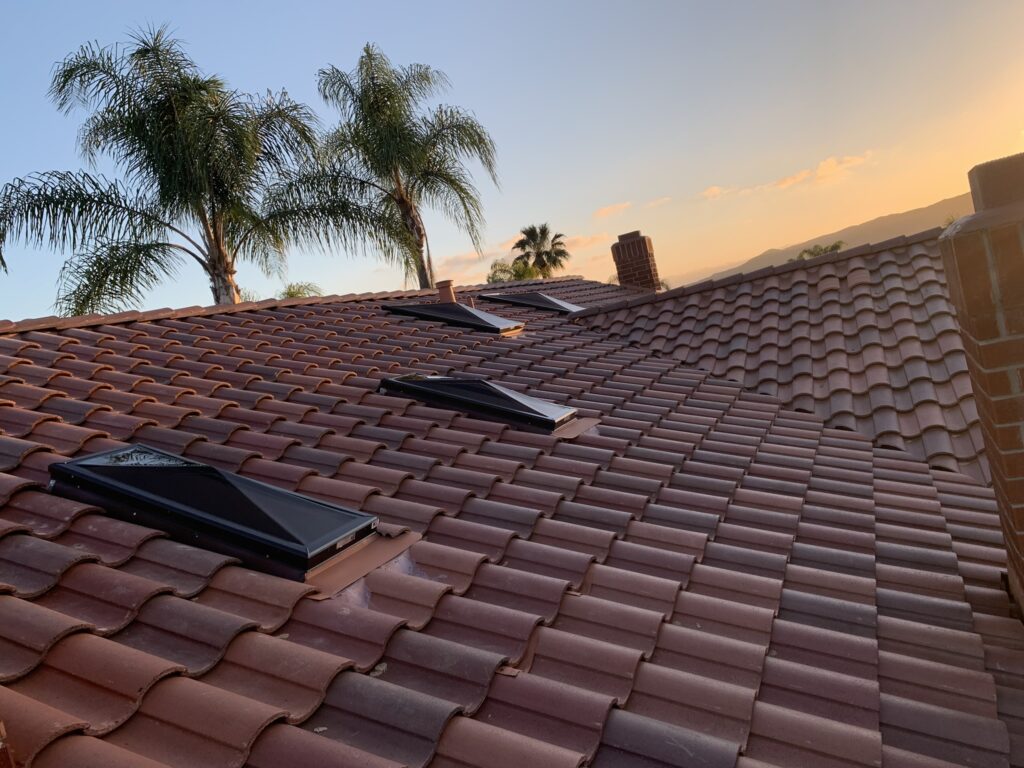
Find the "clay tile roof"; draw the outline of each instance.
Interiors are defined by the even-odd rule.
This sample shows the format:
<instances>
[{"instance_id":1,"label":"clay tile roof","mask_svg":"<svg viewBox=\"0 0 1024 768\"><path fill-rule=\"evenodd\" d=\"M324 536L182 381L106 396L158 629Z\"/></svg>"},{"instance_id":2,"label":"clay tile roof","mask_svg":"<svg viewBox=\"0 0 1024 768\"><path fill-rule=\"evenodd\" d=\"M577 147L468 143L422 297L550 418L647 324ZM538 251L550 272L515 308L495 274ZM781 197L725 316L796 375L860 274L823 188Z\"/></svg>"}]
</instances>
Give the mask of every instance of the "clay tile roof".
<instances>
[{"instance_id":1,"label":"clay tile roof","mask_svg":"<svg viewBox=\"0 0 1024 768\"><path fill-rule=\"evenodd\" d=\"M0 326L0 715L17 768L353 767L516 768L521 765L612 768L788 768L792 766L927 768L1024 765L1024 628L1004 589L1005 553L992 491L984 484L976 421L932 235L651 297L576 278L512 284L506 290L540 290L590 309L573 322L539 309L487 303L479 286L459 290L479 306L527 324L524 333L508 338L387 313L386 303L424 299L418 291L32 321ZM331 588L281 579L46 490L51 463L131 443L144 443L303 494L374 513L399 554ZM485 375L517 391L571 405L597 423L576 437L541 435L443 407L376 393L382 375L411 371Z\"/></svg>"},{"instance_id":2,"label":"clay tile roof","mask_svg":"<svg viewBox=\"0 0 1024 768\"><path fill-rule=\"evenodd\" d=\"M817 414L831 426L868 435L879 445L903 450L937 468L964 473L986 481L989 477L980 425L953 306L949 298L937 237L941 230L932 231L828 255L674 289L652 297L627 299L578 313L579 323L655 353L777 397L788 407Z\"/></svg>"}]
</instances>

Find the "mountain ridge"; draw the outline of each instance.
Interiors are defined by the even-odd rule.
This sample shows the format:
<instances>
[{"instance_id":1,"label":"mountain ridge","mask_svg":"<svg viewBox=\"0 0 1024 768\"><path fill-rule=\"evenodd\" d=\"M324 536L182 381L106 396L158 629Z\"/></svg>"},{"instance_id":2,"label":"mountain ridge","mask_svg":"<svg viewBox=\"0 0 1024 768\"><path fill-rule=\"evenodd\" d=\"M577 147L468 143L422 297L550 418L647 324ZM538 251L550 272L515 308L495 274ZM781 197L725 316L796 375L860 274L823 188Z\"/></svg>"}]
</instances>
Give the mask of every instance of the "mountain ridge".
<instances>
[{"instance_id":1,"label":"mountain ridge","mask_svg":"<svg viewBox=\"0 0 1024 768\"><path fill-rule=\"evenodd\" d=\"M795 244L781 248L773 248L739 264L711 275L711 279L718 279L740 273L750 272L770 266L783 264L795 257L805 248L818 244L827 245L841 239L846 249L873 242L881 242L898 236L912 234L945 224L950 217L959 217L973 212L973 204L969 192L960 195L944 199L930 205L898 213L888 214Z\"/></svg>"}]
</instances>

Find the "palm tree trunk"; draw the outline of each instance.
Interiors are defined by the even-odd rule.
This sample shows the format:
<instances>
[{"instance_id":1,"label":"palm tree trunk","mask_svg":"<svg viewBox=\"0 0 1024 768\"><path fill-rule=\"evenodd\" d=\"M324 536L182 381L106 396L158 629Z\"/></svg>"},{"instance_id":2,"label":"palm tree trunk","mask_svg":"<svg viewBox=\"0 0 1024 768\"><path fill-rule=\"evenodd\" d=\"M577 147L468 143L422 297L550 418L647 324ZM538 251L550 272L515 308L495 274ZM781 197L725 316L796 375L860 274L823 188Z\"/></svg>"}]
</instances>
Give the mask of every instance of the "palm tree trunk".
<instances>
[{"instance_id":1,"label":"palm tree trunk","mask_svg":"<svg viewBox=\"0 0 1024 768\"><path fill-rule=\"evenodd\" d=\"M427 252L425 228L414 203L405 197L399 188L397 201L401 212L403 223L416 245L415 264L418 281L421 289L430 289L434 287L434 277Z\"/></svg>"},{"instance_id":2,"label":"palm tree trunk","mask_svg":"<svg viewBox=\"0 0 1024 768\"><path fill-rule=\"evenodd\" d=\"M214 304L232 304L239 303L240 296L233 269L229 270L223 266L219 268L215 267L210 270L211 288Z\"/></svg>"},{"instance_id":3,"label":"palm tree trunk","mask_svg":"<svg viewBox=\"0 0 1024 768\"><path fill-rule=\"evenodd\" d=\"M215 305L240 303L240 294L235 277L236 272L232 258L224 249L216 248L214 253L207 257L207 271L210 278L210 285Z\"/></svg>"}]
</instances>

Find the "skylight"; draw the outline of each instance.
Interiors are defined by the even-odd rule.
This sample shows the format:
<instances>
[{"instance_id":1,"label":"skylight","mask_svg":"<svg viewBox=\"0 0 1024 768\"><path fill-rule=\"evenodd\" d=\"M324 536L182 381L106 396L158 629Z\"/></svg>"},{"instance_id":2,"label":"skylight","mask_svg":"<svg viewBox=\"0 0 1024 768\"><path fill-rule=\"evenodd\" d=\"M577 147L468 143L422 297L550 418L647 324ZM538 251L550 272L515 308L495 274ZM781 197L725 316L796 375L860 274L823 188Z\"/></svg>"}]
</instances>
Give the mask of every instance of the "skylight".
<instances>
[{"instance_id":1,"label":"skylight","mask_svg":"<svg viewBox=\"0 0 1024 768\"><path fill-rule=\"evenodd\" d=\"M222 470L139 444L50 466L55 493L102 507L111 516L165 531L172 539L236 557L255 569L298 580L349 545L372 533L377 525L377 517L327 504Z\"/></svg>"},{"instance_id":2,"label":"skylight","mask_svg":"<svg viewBox=\"0 0 1024 768\"><path fill-rule=\"evenodd\" d=\"M400 394L433 404L451 407L537 431L551 432L576 419L577 409L560 405L535 397L524 395L487 380L441 376L407 375L383 380L379 388L380 393Z\"/></svg>"},{"instance_id":3,"label":"skylight","mask_svg":"<svg viewBox=\"0 0 1024 768\"><path fill-rule=\"evenodd\" d=\"M506 335L517 333L525 328L525 324L459 303L441 302L425 304L392 304L385 308L391 312L431 320L435 320L454 325Z\"/></svg>"},{"instance_id":4,"label":"skylight","mask_svg":"<svg viewBox=\"0 0 1024 768\"><path fill-rule=\"evenodd\" d=\"M520 293L488 294L483 294L482 298L492 301L554 311L563 314L567 314L583 310L585 308L562 300L541 292L518 292Z\"/></svg>"}]
</instances>

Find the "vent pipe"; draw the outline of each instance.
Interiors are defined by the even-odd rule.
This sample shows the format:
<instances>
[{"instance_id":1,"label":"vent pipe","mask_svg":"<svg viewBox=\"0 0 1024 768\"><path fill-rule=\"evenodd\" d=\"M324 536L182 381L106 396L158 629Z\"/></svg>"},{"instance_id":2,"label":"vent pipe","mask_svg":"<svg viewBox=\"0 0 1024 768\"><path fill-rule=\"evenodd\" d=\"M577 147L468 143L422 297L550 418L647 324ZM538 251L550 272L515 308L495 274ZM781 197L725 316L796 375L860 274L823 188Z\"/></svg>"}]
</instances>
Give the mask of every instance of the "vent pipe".
<instances>
[{"instance_id":1,"label":"vent pipe","mask_svg":"<svg viewBox=\"0 0 1024 768\"><path fill-rule=\"evenodd\" d=\"M436 286L438 290L438 295L439 303L443 303L452 304L456 303L456 298L454 290L451 280L437 281Z\"/></svg>"}]
</instances>

